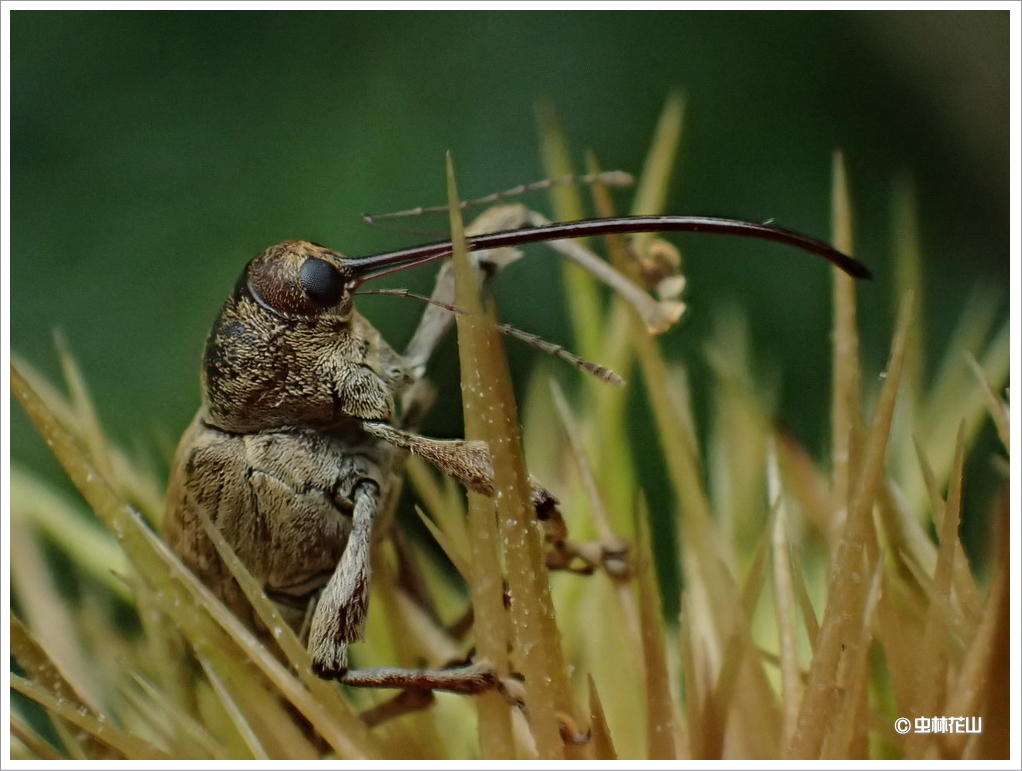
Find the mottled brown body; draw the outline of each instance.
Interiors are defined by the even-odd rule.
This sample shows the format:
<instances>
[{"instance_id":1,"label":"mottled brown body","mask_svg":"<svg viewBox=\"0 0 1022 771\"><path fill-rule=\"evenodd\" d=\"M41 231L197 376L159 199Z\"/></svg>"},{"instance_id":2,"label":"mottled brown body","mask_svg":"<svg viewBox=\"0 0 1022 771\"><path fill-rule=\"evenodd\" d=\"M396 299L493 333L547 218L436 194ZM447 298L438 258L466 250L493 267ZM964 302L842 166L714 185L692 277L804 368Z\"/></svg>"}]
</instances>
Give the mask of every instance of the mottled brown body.
<instances>
[{"instance_id":1,"label":"mottled brown body","mask_svg":"<svg viewBox=\"0 0 1022 771\"><path fill-rule=\"evenodd\" d=\"M168 498L170 516L166 526L167 541L189 567L205 581L235 613L255 629L259 626L249 603L219 557L211 541L203 536L199 511L205 511L270 597L277 601L285 618L296 630L303 626L311 597L325 585L338 564L350 535L356 484L371 482L380 490L386 489L395 447L362 432L355 421L328 431L278 429L246 434L229 434L207 424L201 412L186 432L171 479Z\"/></svg>"},{"instance_id":2,"label":"mottled brown body","mask_svg":"<svg viewBox=\"0 0 1022 771\"><path fill-rule=\"evenodd\" d=\"M251 262L214 324L206 346L203 367L203 404L180 444L168 487L166 535L171 547L236 614L258 629L251 607L202 530L201 511L209 517L296 630L306 623L314 600L340 566L354 526L353 516L360 496L372 505L361 550L367 551L372 515L387 490L397 447L363 431L363 420L390 422L395 418L395 399L413 379L400 358L352 307L341 255L305 242L284 242L267 250ZM330 623L345 637L339 649L324 654L323 666L341 673L346 666L342 644L358 637L365 614L368 564L358 568L354 587L324 611L335 614ZM303 290L301 270L313 258L335 279L317 299Z\"/></svg>"},{"instance_id":3,"label":"mottled brown body","mask_svg":"<svg viewBox=\"0 0 1022 771\"><path fill-rule=\"evenodd\" d=\"M431 306L404 356L397 354L353 307L354 274L341 254L307 242L293 241L272 246L250 262L216 320L204 349L202 406L179 445L168 486L165 531L169 545L224 603L258 633L266 633L202 527L205 516L216 526L292 627L306 635L314 669L322 676L363 685L393 685L473 691L493 685L492 673L485 667L469 667L431 677L429 672L388 669L379 677L347 672L347 645L362 636L368 601L371 538L374 519L396 489L392 476L401 453L417 453L466 486L492 495L492 471L488 451L482 443L424 438L401 427L400 398L421 375L428 355L450 324L450 315ZM554 498L537 484L534 494L538 511L550 511ZM445 297L454 290L448 271L441 271L437 294ZM492 273L502 258L494 255L486 270Z\"/></svg>"}]
</instances>

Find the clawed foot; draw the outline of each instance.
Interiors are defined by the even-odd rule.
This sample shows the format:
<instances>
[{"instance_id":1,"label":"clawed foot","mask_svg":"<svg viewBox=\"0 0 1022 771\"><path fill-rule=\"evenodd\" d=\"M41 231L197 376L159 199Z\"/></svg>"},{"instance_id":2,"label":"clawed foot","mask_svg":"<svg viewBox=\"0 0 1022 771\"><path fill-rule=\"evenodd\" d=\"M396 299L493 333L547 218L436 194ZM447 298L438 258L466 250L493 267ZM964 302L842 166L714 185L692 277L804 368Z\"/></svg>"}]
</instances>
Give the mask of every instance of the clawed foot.
<instances>
[{"instance_id":1,"label":"clawed foot","mask_svg":"<svg viewBox=\"0 0 1022 771\"><path fill-rule=\"evenodd\" d=\"M369 687L402 687L401 692L361 713L360 718L370 729L396 717L429 708L435 701L435 691L440 690L470 695L497 690L511 706L526 712L524 682L519 674L500 679L495 669L486 661L466 665L462 664L440 670L381 668L349 671L338 677L339 681L349 685ZM565 743L578 745L588 743L591 732L580 730L570 716L558 712L557 717L560 736Z\"/></svg>"},{"instance_id":2,"label":"clawed foot","mask_svg":"<svg viewBox=\"0 0 1022 771\"><path fill-rule=\"evenodd\" d=\"M616 538L609 541L597 541L577 542L567 539L553 541L546 555L547 568L551 570L566 570L580 574L590 574L597 569L602 569L613 578L628 578L631 574L631 564L629 560L630 545L623 539Z\"/></svg>"}]
</instances>

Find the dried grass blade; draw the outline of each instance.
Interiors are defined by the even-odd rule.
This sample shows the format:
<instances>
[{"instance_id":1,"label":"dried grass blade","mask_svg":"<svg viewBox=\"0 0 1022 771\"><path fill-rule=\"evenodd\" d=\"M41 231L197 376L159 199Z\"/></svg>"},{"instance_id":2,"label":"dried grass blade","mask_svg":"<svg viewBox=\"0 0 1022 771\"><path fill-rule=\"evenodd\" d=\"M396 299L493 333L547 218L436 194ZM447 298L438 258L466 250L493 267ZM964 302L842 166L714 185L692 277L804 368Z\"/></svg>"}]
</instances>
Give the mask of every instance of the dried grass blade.
<instances>
[{"instance_id":1,"label":"dried grass blade","mask_svg":"<svg viewBox=\"0 0 1022 771\"><path fill-rule=\"evenodd\" d=\"M910 295L903 304L896 329L885 380L863 450L861 464L855 469L857 479L848 515L828 582L827 603L817 648L812 661L795 735L786 754L798 759L819 759L826 735L831 729L827 716L843 699L838 680L838 669L842 659L857 654L857 642L852 627L861 614L867 598L867 588L861 577L861 556L866 550L876 549L876 535L871 514L880 485L903 362L907 332L913 316L914 307Z\"/></svg>"},{"instance_id":2,"label":"dried grass blade","mask_svg":"<svg viewBox=\"0 0 1022 771\"><path fill-rule=\"evenodd\" d=\"M678 150L684 125L685 102L680 92L675 91L669 94L660 115L637 184L631 215L654 215L662 212L666 204L670 183L674 173Z\"/></svg>"},{"instance_id":3,"label":"dried grass blade","mask_svg":"<svg viewBox=\"0 0 1022 771\"><path fill-rule=\"evenodd\" d=\"M29 677L43 689L52 694L60 702L79 710L94 714L100 714L99 708L81 695L75 687L63 674L48 653L14 613L9 614L9 630L10 652ZM116 757L107 750L108 744L88 737L82 740L84 754L92 758Z\"/></svg>"},{"instance_id":4,"label":"dried grass blade","mask_svg":"<svg viewBox=\"0 0 1022 771\"><path fill-rule=\"evenodd\" d=\"M976 329L964 336L969 340L957 341L957 332L945 358L945 366L931 390L924 408L919 414L916 424L919 440L928 451L937 479L947 479L953 465L955 440L960 420L964 419L967 427L966 440L971 445L983 424L988 408L988 398L981 387L977 387L974 376L962 362L961 352L983 350L979 362L988 382L995 385L1007 381L1010 365L1010 331L1007 322L995 332L992 339L984 346L988 327L993 324L988 318L983 329L984 335L978 338ZM975 320L966 316L975 312L978 316L991 312L996 305L992 298L984 298L992 307L986 308L969 305L963 315L961 326L970 328ZM906 480L906 497L914 502L924 494L912 484L913 476Z\"/></svg>"},{"instance_id":5,"label":"dried grass blade","mask_svg":"<svg viewBox=\"0 0 1022 771\"><path fill-rule=\"evenodd\" d=\"M779 501L775 501L764 527L757 540L745 581L741 590L740 600L747 619L753 619L757 606L762 595L770 554L771 536L779 507Z\"/></svg>"},{"instance_id":6,"label":"dried grass blade","mask_svg":"<svg viewBox=\"0 0 1022 771\"><path fill-rule=\"evenodd\" d=\"M595 588L587 581L585 586L578 585L578 590L585 593L585 599L578 602L577 623L591 628L594 633L584 635L580 643L587 661L599 669L604 690L615 693L615 698L608 706L611 723L617 727L617 744L623 753L636 756L645 739L644 723L636 718L642 709L643 694L634 685L641 681L645 668L643 657L639 604L630 576L609 576L606 585L601 579ZM551 379L550 391L583 487L588 498L589 527L593 528L597 537L605 543L611 542L616 535L603 493L607 484L599 485L582 441L577 419L558 384Z\"/></svg>"},{"instance_id":7,"label":"dried grass blade","mask_svg":"<svg viewBox=\"0 0 1022 771\"><path fill-rule=\"evenodd\" d=\"M96 409L80 369L63 336L58 332L54 338L69 393L65 394L33 367L19 357L11 357L18 369L33 386L57 417L59 423L74 435L77 440L84 443L91 457L100 461L105 477L116 480L122 493L139 504L150 521L158 522L163 506L163 481L153 469L143 465L143 460L138 453L128 453L112 443L103 433Z\"/></svg>"},{"instance_id":8,"label":"dried grass blade","mask_svg":"<svg viewBox=\"0 0 1022 771\"><path fill-rule=\"evenodd\" d=\"M681 665L685 696L684 701L684 716L688 739L688 756L693 759L706 757L705 749L706 723L704 716L704 708L706 701L706 696L702 686L696 650L697 640L694 634L689 594L687 590L682 593L681 602L679 645Z\"/></svg>"},{"instance_id":9,"label":"dried grass blade","mask_svg":"<svg viewBox=\"0 0 1022 771\"><path fill-rule=\"evenodd\" d=\"M129 600L130 594L127 585L113 574L126 572L127 562L122 551L106 532L81 511L81 506L59 490L25 468L12 464L10 471L11 514L14 522L29 522L68 555L74 564L121 599Z\"/></svg>"},{"instance_id":10,"label":"dried grass blade","mask_svg":"<svg viewBox=\"0 0 1022 771\"><path fill-rule=\"evenodd\" d=\"M667 665L661 602L657 581L652 562L652 554L648 521L648 511L643 502L636 508L636 576L638 584L641 635L644 662L647 726L647 746L648 758L652 760L677 759L678 753L675 743L674 705L670 687L671 677Z\"/></svg>"},{"instance_id":11,"label":"dried grass blade","mask_svg":"<svg viewBox=\"0 0 1022 771\"><path fill-rule=\"evenodd\" d=\"M989 411L999 437L1006 450L1010 456L1010 436L1009 413L1008 405L997 396L991 383L986 374L971 352L965 352L966 360L980 384L987 399Z\"/></svg>"},{"instance_id":12,"label":"dried grass blade","mask_svg":"<svg viewBox=\"0 0 1022 771\"><path fill-rule=\"evenodd\" d=\"M245 714L240 708L234 694L227 687L213 664L206 657L198 656L199 660L206 674L208 681L245 745L255 760L271 760L270 756L259 737L259 733L251 724Z\"/></svg>"},{"instance_id":13,"label":"dried grass blade","mask_svg":"<svg viewBox=\"0 0 1022 771\"><path fill-rule=\"evenodd\" d=\"M855 279L834 268L833 300L834 304L833 329L833 380L831 414L832 440L831 451L834 523L843 522L850 503L853 481L853 436L861 421L861 378L857 324ZM846 254L853 255L852 214L843 154L836 152L833 161L832 216L833 245ZM831 526L829 535L837 535Z\"/></svg>"},{"instance_id":14,"label":"dried grass blade","mask_svg":"<svg viewBox=\"0 0 1022 771\"><path fill-rule=\"evenodd\" d=\"M951 596L958 531L960 522L965 446L965 425L964 420L959 429L950 488L943 521L940 527L940 543L933 580L919 660L912 717L946 714L945 709L948 668L950 664L949 639L951 635ZM921 733L911 733L906 742L907 755L917 758L925 757L935 749L931 737Z\"/></svg>"},{"instance_id":15,"label":"dried grass blade","mask_svg":"<svg viewBox=\"0 0 1022 771\"><path fill-rule=\"evenodd\" d=\"M982 605L982 615L974 636L966 642L965 655L950 690L946 708L948 715L976 716L981 714L992 685L990 678L995 669L995 641L1002 619L999 614L1004 594L1007 590L1008 581L1002 573L1003 566L996 564L988 595ZM945 737L945 744L950 746L952 756L964 757L966 735Z\"/></svg>"},{"instance_id":16,"label":"dried grass blade","mask_svg":"<svg viewBox=\"0 0 1022 771\"><path fill-rule=\"evenodd\" d=\"M815 653L819 638L819 622L809 594L802 562L802 557L793 544L789 554L789 560L794 578L794 583L811 652Z\"/></svg>"},{"instance_id":17,"label":"dried grass blade","mask_svg":"<svg viewBox=\"0 0 1022 771\"><path fill-rule=\"evenodd\" d=\"M168 755L162 750L149 742L109 722L105 716L95 714L85 708L76 706L67 700L59 697L39 684L12 673L10 677L11 687L39 704L52 714L86 732L90 738L112 749L122 757L129 760L152 759L169 759ZM105 751L98 759L110 758Z\"/></svg>"},{"instance_id":18,"label":"dried grass blade","mask_svg":"<svg viewBox=\"0 0 1022 771\"><path fill-rule=\"evenodd\" d=\"M12 588L26 616L26 626L46 635L44 639L46 657L54 662L64 678L74 684L75 691L88 701L89 707L98 712L103 706L103 691L98 673L89 658L87 646L73 609L59 589L53 572L43 551L43 545L24 523L12 522L9 533L11 554L18 557L11 562L10 573Z\"/></svg>"},{"instance_id":19,"label":"dried grass blade","mask_svg":"<svg viewBox=\"0 0 1022 771\"><path fill-rule=\"evenodd\" d=\"M741 651L750 664L740 671L740 688L745 697L735 705L740 714L735 719L746 729L750 754L761 757L776 754L776 737L780 731L781 720L775 695L763 669L734 577L729 569L723 545L710 512L710 504L703 482L690 405L678 399L678 394L687 392L676 377L670 377L654 340L638 338L637 342L646 382L653 403L659 436L676 498L679 502L679 530L684 574L697 611L705 610L704 640L714 648L722 659L731 638L737 636L741 641ZM705 720L702 727L710 729Z\"/></svg>"},{"instance_id":20,"label":"dried grass blade","mask_svg":"<svg viewBox=\"0 0 1022 771\"><path fill-rule=\"evenodd\" d=\"M253 663L285 699L307 718L313 727L342 757L353 758L374 757L378 755L374 742L367 747L360 743L361 735L343 733L333 714L300 681L284 668L262 643L190 574L183 571L181 585L170 584L153 594L159 608L177 622L199 657L207 659L231 687L249 694L238 701L243 705L254 698L264 698L265 690L247 663ZM278 709L275 717L264 722L267 732L275 731L283 721L293 726L292 719Z\"/></svg>"},{"instance_id":21,"label":"dried grass blade","mask_svg":"<svg viewBox=\"0 0 1022 771\"><path fill-rule=\"evenodd\" d=\"M447 176L457 305L467 311L456 318L466 439L487 439L487 421L492 419L489 399L494 398L487 384L492 378L487 355L493 335L487 335L483 325L487 323L464 239L464 229L451 159L447 157ZM474 625L478 657L492 662L500 677L507 677L510 671L507 651L509 639L508 621L503 601L503 581L493 500L477 492L468 491L468 530L471 553L471 591L475 618ZM513 759L516 753L511 727L511 712L499 693L487 693L477 698L480 747L483 759ZM490 445L495 471L497 460Z\"/></svg>"},{"instance_id":22,"label":"dried grass blade","mask_svg":"<svg viewBox=\"0 0 1022 771\"><path fill-rule=\"evenodd\" d=\"M979 620L982 596L960 539L956 540L954 562L954 587L958 602L955 611L968 625L971 631L967 636L974 632ZM915 547L911 553L918 558L922 554L925 559L919 559L918 563L928 576L936 570L937 550L920 523L898 507L899 520L907 531L913 534L911 544ZM943 527L946 505L931 467L920 445L916 442L917 458L933 513L933 521L938 531Z\"/></svg>"},{"instance_id":23,"label":"dried grass blade","mask_svg":"<svg viewBox=\"0 0 1022 771\"><path fill-rule=\"evenodd\" d=\"M732 723L734 715L736 690L742 671L748 647L738 634L728 637L724 647L723 662L716 681L707 695L703 708L703 727L705 732L702 738L701 754L698 759L716 760L723 759L725 743ZM745 752L751 754L748 748L744 748Z\"/></svg>"},{"instance_id":24,"label":"dried grass blade","mask_svg":"<svg viewBox=\"0 0 1022 771\"><path fill-rule=\"evenodd\" d=\"M597 477L603 480L609 514L613 528L627 537L633 537L631 517L627 516L634 500L636 480L632 464L619 462L620 448L628 445L627 421L625 411L627 394L624 389L602 388L593 382L587 389L593 415L599 416L599 438L596 442L597 454L594 461ZM612 299L610 314L604 337L604 361L623 378L630 379L635 359L632 338L637 334L647 334L636 312L616 297ZM605 239L612 263L627 276L629 256L621 236L612 236ZM607 190L597 184L592 191L597 213L601 217L614 216L614 205ZM600 168L594 155L588 154L588 167L591 173Z\"/></svg>"},{"instance_id":25,"label":"dried grass blade","mask_svg":"<svg viewBox=\"0 0 1022 771\"><path fill-rule=\"evenodd\" d=\"M768 463L769 496L776 502L772 525L768 524L767 529L770 536L773 595L777 622L781 680L781 691L782 733L780 746L786 747L794 734L802 692L801 674L798 662L796 608L790 557L791 546L787 531L787 513L775 446L772 442Z\"/></svg>"},{"instance_id":26,"label":"dried grass blade","mask_svg":"<svg viewBox=\"0 0 1022 771\"><path fill-rule=\"evenodd\" d=\"M891 553L899 555L898 567L903 570L906 566L903 561L909 561L919 567L925 575L930 575L935 567L937 551L919 516L911 511L898 496L896 491L888 482L882 489L880 495L880 518ZM919 464L929 494L933 521L938 524L943 518L944 503L931 470L917 443Z\"/></svg>"},{"instance_id":27,"label":"dried grass blade","mask_svg":"<svg viewBox=\"0 0 1022 771\"><path fill-rule=\"evenodd\" d=\"M821 533L827 534L833 529L833 498L829 481L824 473L819 470L805 448L784 432L777 432L775 436L775 443L778 453L779 464L786 488L793 496L803 514Z\"/></svg>"},{"instance_id":28,"label":"dried grass blade","mask_svg":"<svg viewBox=\"0 0 1022 771\"><path fill-rule=\"evenodd\" d=\"M406 471L419 498L424 504L434 523L446 536L454 549L467 560L470 552L467 520L463 496L460 490L456 490L453 482L445 478L443 483L433 470L421 459L413 456L408 459Z\"/></svg>"},{"instance_id":29,"label":"dried grass blade","mask_svg":"<svg viewBox=\"0 0 1022 771\"><path fill-rule=\"evenodd\" d=\"M210 734L204 725L192 714L166 699L156 686L137 672L130 672L135 687L123 687L121 691L137 712L147 718L150 725L159 725L169 719L170 725L167 730L169 734L167 743L178 757L206 757L218 760L230 759L229 750Z\"/></svg>"},{"instance_id":30,"label":"dried grass blade","mask_svg":"<svg viewBox=\"0 0 1022 771\"><path fill-rule=\"evenodd\" d=\"M868 563L870 559L869 555L863 555L863 571L871 574L868 592L857 632L858 643L854 654L845 660L839 674L843 688L848 695L841 704L837 716L833 717L830 730L825 738L821 755L826 758L840 758L867 759L863 749L868 746L868 722L867 718L868 700L867 688L868 678L867 672L869 651L874 619L880 595L883 575L883 553L876 555L871 570Z\"/></svg>"},{"instance_id":31,"label":"dried grass blade","mask_svg":"<svg viewBox=\"0 0 1022 771\"><path fill-rule=\"evenodd\" d=\"M706 662L699 671L706 676L706 693L714 693L709 683L719 680L718 670L729 665L732 638L740 639L741 656L748 656L749 665L739 670L740 690L746 697L735 703L736 713L730 716L749 743L742 751L760 758L777 754L774 745L781 726L774 692L767 679L734 576L729 568L720 535L710 514L709 500L702 481L701 462L694 435L694 423L687 398L688 390L683 378L675 376L667 379L672 389L664 393L670 409L677 417L674 427L660 425L660 431L671 430L663 446L673 445L667 463L680 505L679 538L681 542L682 566L691 600L689 606L694 615L689 617L700 636L698 652L705 651ZM702 720L703 731L716 731L708 697ZM694 736L692 742L693 755L700 751ZM713 742L702 741L703 749L711 746Z\"/></svg>"},{"instance_id":32,"label":"dried grass blade","mask_svg":"<svg viewBox=\"0 0 1022 771\"><path fill-rule=\"evenodd\" d=\"M467 581L472 577L470 558L455 546L452 538L435 523L417 504L414 508L420 520L460 575Z\"/></svg>"},{"instance_id":33,"label":"dried grass blade","mask_svg":"<svg viewBox=\"0 0 1022 771\"><path fill-rule=\"evenodd\" d=\"M882 645L896 713L900 717L910 714L913 701L916 678L916 659L922 624L917 611L923 602L917 586L910 586L891 570L884 573L883 584L877 615L877 635Z\"/></svg>"},{"instance_id":34,"label":"dried grass blade","mask_svg":"<svg viewBox=\"0 0 1022 771\"><path fill-rule=\"evenodd\" d=\"M255 731L262 745L272 759L319 760L322 752L314 746L312 736L294 714L295 708L286 700L277 698L264 679L253 677L242 668L226 662L221 656L219 660L205 658L211 669L216 671Z\"/></svg>"},{"instance_id":35,"label":"dried grass blade","mask_svg":"<svg viewBox=\"0 0 1022 771\"><path fill-rule=\"evenodd\" d=\"M482 438L489 445L494 473L493 484L498 524L506 566L514 647L525 681L526 707L539 758L584 757L586 750L573 744L563 745L559 726L562 716L568 725L579 725L554 613L545 561L545 551L531 498L531 484L523 458L516 404L501 340L489 317L479 317L479 331L484 357L468 364L462 371L478 371L483 379L478 392L482 402ZM456 286L459 294L475 286L467 280L467 258L456 258ZM457 200L453 191L453 173L448 167L452 203Z\"/></svg>"},{"instance_id":36,"label":"dried grass blade","mask_svg":"<svg viewBox=\"0 0 1022 771\"><path fill-rule=\"evenodd\" d=\"M1006 497L998 515L997 530L999 547L993 570L998 589L990 594L990 608L995 617L995 629L990 647L989 666L985 679L989 684L985 694L985 702L982 710L983 731L967 749L966 757L1005 760L1011 758L1013 740L1017 735L1017 722L1011 715L1013 673L1011 665L1012 637L1012 601L1011 528L1008 502Z\"/></svg>"},{"instance_id":37,"label":"dried grass blade","mask_svg":"<svg viewBox=\"0 0 1022 771\"><path fill-rule=\"evenodd\" d=\"M988 684L994 637L1000 620L997 614L1001 601L1001 595L1006 591L1007 579L1002 573L1004 566L995 562L989 592L982 604L982 616L975 635L966 642L965 657L959 669L955 684L950 690L948 704L948 715L978 715Z\"/></svg>"},{"instance_id":38,"label":"dried grass blade","mask_svg":"<svg viewBox=\"0 0 1022 771\"><path fill-rule=\"evenodd\" d=\"M599 760L617 760L618 757L595 682L591 674L587 673L587 681L589 698L590 736L593 758Z\"/></svg>"},{"instance_id":39,"label":"dried grass blade","mask_svg":"<svg viewBox=\"0 0 1022 771\"><path fill-rule=\"evenodd\" d=\"M917 423L922 432L921 439L926 447L932 447L938 438L936 432L946 432L946 422L940 419L944 414L960 415L960 399L967 381L971 379L961 367L961 353L982 351L994 328L998 306L996 297L990 289L974 289L967 298L957 324L948 343L944 349L947 353L941 360L933 377ZM953 425L957 428L957 419Z\"/></svg>"},{"instance_id":40,"label":"dried grass blade","mask_svg":"<svg viewBox=\"0 0 1022 771\"><path fill-rule=\"evenodd\" d=\"M151 673L161 685L163 699L181 711L194 709L196 684L192 664L187 655L185 640L172 619L160 610L151 590L140 577L134 574L126 583L134 588L137 612L141 621L145 639L141 657L147 663L158 663L158 666L150 666L145 670Z\"/></svg>"},{"instance_id":41,"label":"dried grass blade","mask_svg":"<svg viewBox=\"0 0 1022 771\"><path fill-rule=\"evenodd\" d=\"M17 714L10 713L10 730L11 736L20 740L28 751L32 753L40 760L49 761L65 760L64 756L46 740L42 737ZM15 760L13 751L11 759Z\"/></svg>"},{"instance_id":42,"label":"dried grass blade","mask_svg":"<svg viewBox=\"0 0 1022 771\"><path fill-rule=\"evenodd\" d=\"M54 334L54 340L60 361L72 411L76 418L75 423L78 438L85 443L92 461L103 475L110 480L113 472L110 451L93 402L81 370L72 356L65 336L58 329Z\"/></svg>"},{"instance_id":43,"label":"dried grass blade","mask_svg":"<svg viewBox=\"0 0 1022 771\"><path fill-rule=\"evenodd\" d=\"M922 254L916 191L910 179L903 177L896 182L893 194L892 220L894 237L893 251L895 276L894 287L895 312L900 298L911 292L916 298L918 318L924 317L925 298L923 294L922 267ZM914 324L909 332L903 378L907 397L905 406L914 414L921 401L925 368L925 342L923 324ZM913 425L915 421L907 421L906 425Z\"/></svg>"},{"instance_id":44,"label":"dried grass blade","mask_svg":"<svg viewBox=\"0 0 1022 771\"><path fill-rule=\"evenodd\" d=\"M573 331L580 355L589 360L597 360L601 349L602 330L604 326L595 279L581 267L565 261L562 269L569 309L568 317L572 322ZM555 110L551 104L545 102L537 105L536 111L539 130L541 155L545 172L549 178L569 176L574 174L567 142ZM549 189L552 211L556 220L565 221L583 219L584 213L581 197L576 185L560 185Z\"/></svg>"},{"instance_id":45,"label":"dried grass blade","mask_svg":"<svg viewBox=\"0 0 1022 771\"><path fill-rule=\"evenodd\" d=\"M571 455L574 460L581 482L589 501L589 506L596 532L601 540L608 541L616 536L609 517L608 506L604 499L603 492L597 480L582 441L577 420L568 404L562 389L556 380L550 379L550 392L567 440Z\"/></svg>"}]
</instances>

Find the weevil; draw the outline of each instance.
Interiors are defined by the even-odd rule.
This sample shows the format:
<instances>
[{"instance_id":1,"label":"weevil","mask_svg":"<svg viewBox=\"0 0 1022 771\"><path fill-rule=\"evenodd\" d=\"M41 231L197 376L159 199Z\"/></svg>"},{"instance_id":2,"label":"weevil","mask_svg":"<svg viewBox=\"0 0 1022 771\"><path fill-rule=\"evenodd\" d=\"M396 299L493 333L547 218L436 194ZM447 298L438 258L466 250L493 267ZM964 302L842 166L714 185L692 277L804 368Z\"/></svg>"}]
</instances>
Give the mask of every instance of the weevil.
<instances>
[{"instance_id":1,"label":"weevil","mask_svg":"<svg viewBox=\"0 0 1022 771\"><path fill-rule=\"evenodd\" d=\"M416 401L431 353L451 325L454 292L449 260L441 268L430 304L403 354L394 350L355 308L354 297L364 284L380 276L449 257L453 246L448 240L364 257L350 257L308 241L287 241L270 247L248 262L206 340L202 369L202 405L178 446L168 489L165 531L170 546L219 598L254 630L266 633L206 534L203 521L211 521L306 643L316 674L352 685L476 693L498 685L493 671L485 662L434 671L387 668L349 670L346 650L362 636L367 614L374 521L395 493L394 475L405 453L417 454L469 489L492 495L492 470L484 443L427 438L415 432ZM633 303L654 332L673 321L670 303L659 303L573 240L578 237L628 233L705 232L774 240L823 257L854 277L868 277L866 267L815 238L767 224L693 216L620 217L553 223L519 205L491 208L468 233L467 242L481 281L491 277L518 255L515 246L547 241L566 256L582 263ZM533 479L533 501L540 517L557 505L553 495Z\"/></svg>"}]
</instances>

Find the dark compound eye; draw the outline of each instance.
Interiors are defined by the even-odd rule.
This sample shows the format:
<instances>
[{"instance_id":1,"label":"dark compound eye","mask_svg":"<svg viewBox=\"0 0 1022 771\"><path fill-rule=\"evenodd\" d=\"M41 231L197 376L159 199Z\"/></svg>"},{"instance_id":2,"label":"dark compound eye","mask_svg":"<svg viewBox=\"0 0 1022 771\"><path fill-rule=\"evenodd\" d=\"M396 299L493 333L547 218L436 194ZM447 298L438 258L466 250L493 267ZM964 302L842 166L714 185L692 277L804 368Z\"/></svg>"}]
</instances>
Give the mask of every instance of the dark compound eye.
<instances>
[{"instance_id":1,"label":"dark compound eye","mask_svg":"<svg viewBox=\"0 0 1022 771\"><path fill-rule=\"evenodd\" d=\"M322 306L332 306L337 304L341 299L344 293L344 279L335 266L326 261L313 257L306 260L301 268L299 277L301 286L308 297Z\"/></svg>"}]
</instances>

